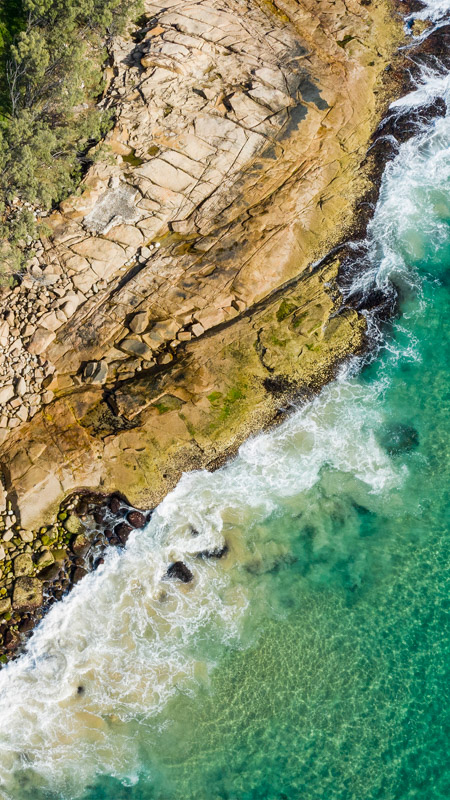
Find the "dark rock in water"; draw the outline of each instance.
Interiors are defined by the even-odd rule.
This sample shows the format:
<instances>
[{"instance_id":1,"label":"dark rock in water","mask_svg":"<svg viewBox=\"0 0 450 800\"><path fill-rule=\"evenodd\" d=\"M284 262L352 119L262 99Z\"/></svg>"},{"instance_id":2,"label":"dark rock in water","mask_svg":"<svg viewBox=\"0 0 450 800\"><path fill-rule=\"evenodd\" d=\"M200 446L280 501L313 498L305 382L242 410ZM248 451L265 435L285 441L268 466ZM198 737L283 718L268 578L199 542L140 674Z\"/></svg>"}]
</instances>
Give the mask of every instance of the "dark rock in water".
<instances>
[{"instance_id":1,"label":"dark rock in water","mask_svg":"<svg viewBox=\"0 0 450 800\"><path fill-rule=\"evenodd\" d=\"M222 547L218 547L212 550L207 550L199 552L197 555L198 558L210 558L219 559L226 555L229 549L227 544L225 543Z\"/></svg>"},{"instance_id":2,"label":"dark rock in water","mask_svg":"<svg viewBox=\"0 0 450 800\"><path fill-rule=\"evenodd\" d=\"M5 635L4 640L4 645L7 651L11 651L15 650L18 646L20 642L20 637L18 633L14 630L8 629Z\"/></svg>"},{"instance_id":3,"label":"dark rock in water","mask_svg":"<svg viewBox=\"0 0 450 800\"><path fill-rule=\"evenodd\" d=\"M93 569L97 569L100 565L104 564L105 560L103 557L100 557L96 559L93 566Z\"/></svg>"},{"instance_id":4,"label":"dark rock in water","mask_svg":"<svg viewBox=\"0 0 450 800\"><path fill-rule=\"evenodd\" d=\"M112 546L118 546L120 543L120 541L118 537L114 535L111 535L109 542Z\"/></svg>"},{"instance_id":5,"label":"dark rock in water","mask_svg":"<svg viewBox=\"0 0 450 800\"><path fill-rule=\"evenodd\" d=\"M84 687L81 685L80 684L77 688L77 694L80 695L84 694Z\"/></svg>"},{"instance_id":6,"label":"dark rock in water","mask_svg":"<svg viewBox=\"0 0 450 800\"><path fill-rule=\"evenodd\" d=\"M23 618L19 624L19 632L21 633L25 633L33 629L35 625L35 621L31 618Z\"/></svg>"},{"instance_id":7,"label":"dark rock in water","mask_svg":"<svg viewBox=\"0 0 450 800\"><path fill-rule=\"evenodd\" d=\"M127 516L127 520L133 528L139 528L139 529L144 527L146 523L146 516L142 512L135 510L131 510Z\"/></svg>"},{"instance_id":8,"label":"dark rock in water","mask_svg":"<svg viewBox=\"0 0 450 800\"><path fill-rule=\"evenodd\" d=\"M103 523L104 519L104 514L102 510L96 510L93 514L94 522L95 520L96 524L100 525Z\"/></svg>"},{"instance_id":9,"label":"dark rock in water","mask_svg":"<svg viewBox=\"0 0 450 800\"><path fill-rule=\"evenodd\" d=\"M185 583L187 583L193 580L193 574L185 564L181 561L177 561L170 565L166 573L166 577L170 578L177 579Z\"/></svg>"},{"instance_id":10,"label":"dark rock in water","mask_svg":"<svg viewBox=\"0 0 450 800\"><path fill-rule=\"evenodd\" d=\"M119 513L121 507L121 503L118 497L114 496L112 498L111 496L109 503L109 507L112 513L116 515Z\"/></svg>"},{"instance_id":11,"label":"dark rock in water","mask_svg":"<svg viewBox=\"0 0 450 800\"><path fill-rule=\"evenodd\" d=\"M106 529L104 530L104 534L108 540L109 539L113 536L113 533L111 529Z\"/></svg>"},{"instance_id":12,"label":"dark rock in water","mask_svg":"<svg viewBox=\"0 0 450 800\"><path fill-rule=\"evenodd\" d=\"M119 539L122 544L126 543L132 530L133 530L131 526L126 523L121 523L115 526L114 531L115 536ZM112 544L112 539L111 542Z\"/></svg>"},{"instance_id":13,"label":"dark rock in water","mask_svg":"<svg viewBox=\"0 0 450 800\"><path fill-rule=\"evenodd\" d=\"M52 564L42 569L38 574L39 579L45 582L51 582L55 580L58 576L60 571L60 564Z\"/></svg>"},{"instance_id":14,"label":"dark rock in water","mask_svg":"<svg viewBox=\"0 0 450 800\"><path fill-rule=\"evenodd\" d=\"M81 567L76 567L74 570L72 578L73 585L77 583L88 574L86 569L85 569Z\"/></svg>"},{"instance_id":15,"label":"dark rock in water","mask_svg":"<svg viewBox=\"0 0 450 800\"><path fill-rule=\"evenodd\" d=\"M380 442L389 455L397 455L403 452L408 452L416 448L419 444L419 435L416 429L412 426L400 423L388 427L383 433L380 438Z\"/></svg>"}]
</instances>

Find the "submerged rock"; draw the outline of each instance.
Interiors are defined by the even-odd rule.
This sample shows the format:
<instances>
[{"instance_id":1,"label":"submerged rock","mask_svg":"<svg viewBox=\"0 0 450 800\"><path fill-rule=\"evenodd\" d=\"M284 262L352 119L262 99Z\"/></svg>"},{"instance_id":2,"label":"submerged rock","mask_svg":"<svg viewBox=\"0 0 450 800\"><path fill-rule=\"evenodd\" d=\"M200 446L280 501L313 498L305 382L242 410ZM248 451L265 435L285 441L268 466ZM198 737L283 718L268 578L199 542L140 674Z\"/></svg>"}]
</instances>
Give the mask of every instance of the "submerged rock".
<instances>
[{"instance_id":1,"label":"submerged rock","mask_svg":"<svg viewBox=\"0 0 450 800\"><path fill-rule=\"evenodd\" d=\"M220 559L228 553L229 549L228 545L225 542L222 546L211 550L205 550L198 553L196 557Z\"/></svg>"},{"instance_id":2,"label":"submerged rock","mask_svg":"<svg viewBox=\"0 0 450 800\"><path fill-rule=\"evenodd\" d=\"M170 565L166 573L166 578L176 579L186 583L193 581L193 574L185 564L181 561L177 561Z\"/></svg>"},{"instance_id":3,"label":"submerged rock","mask_svg":"<svg viewBox=\"0 0 450 800\"><path fill-rule=\"evenodd\" d=\"M389 455L397 455L404 452L408 452L419 446L419 436L418 432L413 426L401 423L388 426L380 438L380 442Z\"/></svg>"}]
</instances>

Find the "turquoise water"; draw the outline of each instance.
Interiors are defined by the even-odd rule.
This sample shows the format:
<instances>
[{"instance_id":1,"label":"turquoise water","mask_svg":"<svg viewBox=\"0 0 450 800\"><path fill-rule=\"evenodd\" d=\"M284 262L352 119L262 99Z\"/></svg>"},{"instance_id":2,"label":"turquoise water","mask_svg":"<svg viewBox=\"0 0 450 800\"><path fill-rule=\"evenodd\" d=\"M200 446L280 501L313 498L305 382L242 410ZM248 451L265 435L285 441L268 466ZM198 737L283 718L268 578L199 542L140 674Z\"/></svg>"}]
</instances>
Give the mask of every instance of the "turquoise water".
<instances>
[{"instance_id":1,"label":"turquoise water","mask_svg":"<svg viewBox=\"0 0 450 800\"><path fill-rule=\"evenodd\" d=\"M370 270L360 281L394 282L399 289L401 315L385 329L379 357L364 366L356 361L312 403L294 413L281 427L246 442L235 461L215 474L199 472L186 475L159 508L147 530L131 539L122 556L114 552L96 574L85 579L64 602L53 607L31 641L27 655L0 672L0 796L15 800L114 800L400 800L449 798L450 666L449 404L450 120L442 117L404 146L385 174L379 203L369 233ZM189 586L160 582L168 562L180 556L196 576ZM450 79L428 74L421 92L402 101L411 105L434 93L450 98ZM196 552L225 540L231 549L225 559L215 562L196 558Z\"/></svg>"}]
</instances>

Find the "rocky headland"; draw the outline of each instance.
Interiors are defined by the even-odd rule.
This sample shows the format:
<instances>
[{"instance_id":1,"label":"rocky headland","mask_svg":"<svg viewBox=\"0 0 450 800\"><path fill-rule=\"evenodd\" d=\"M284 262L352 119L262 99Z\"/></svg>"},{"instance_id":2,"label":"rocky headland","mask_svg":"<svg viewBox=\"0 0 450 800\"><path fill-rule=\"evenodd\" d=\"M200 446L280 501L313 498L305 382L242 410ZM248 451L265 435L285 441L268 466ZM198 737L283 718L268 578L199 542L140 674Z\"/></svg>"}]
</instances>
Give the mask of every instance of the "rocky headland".
<instances>
[{"instance_id":1,"label":"rocky headland","mask_svg":"<svg viewBox=\"0 0 450 800\"><path fill-rule=\"evenodd\" d=\"M27 269L14 286L2 289L0 332L0 513L0 607L3 660L7 660L44 609L99 563L108 544L123 545L132 528L144 525L149 515L135 509L154 507L187 469L216 467L252 433L278 418L287 402L309 396L333 376L343 360L364 350L368 343L364 302L343 296L338 279L350 258L346 240L363 236L385 162L411 126L390 115L381 123L389 102L404 89L424 52L437 53L447 32L405 51L406 35L399 9L409 5L385 0L302 0L232 0L228 2L168 0L164 3L146 2L144 25L109 43L110 63L106 70L107 88L100 103L115 110L115 126L105 139L110 153L89 169L78 192L46 218L47 235L31 247ZM384 297L373 296L371 303L385 313Z\"/></svg>"}]
</instances>

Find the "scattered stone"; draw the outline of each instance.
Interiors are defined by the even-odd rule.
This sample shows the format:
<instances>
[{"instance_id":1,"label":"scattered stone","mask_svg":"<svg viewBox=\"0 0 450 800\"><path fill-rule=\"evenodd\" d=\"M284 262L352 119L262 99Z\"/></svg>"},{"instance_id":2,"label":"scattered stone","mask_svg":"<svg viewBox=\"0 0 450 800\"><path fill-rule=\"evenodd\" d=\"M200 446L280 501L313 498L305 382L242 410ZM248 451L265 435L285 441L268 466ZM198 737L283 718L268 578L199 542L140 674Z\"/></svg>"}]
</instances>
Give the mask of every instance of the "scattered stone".
<instances>
[{"instance_id":1,"label":"scattered stone","mask_svg":"<svg viewBox=\"0 0 450 800\"><path fill-rule=\"evenodd\" d=\"M14 388L13 384L6 384L0 388L0 405L4 405L10 400L14 397Z\"/></svg>"},{"instance_id":2,"label":"scattered stone","mask_svg":"<svg viewBox=\"0 0 450 800\"><path fill-rule=\"evenodd\" d=\"M21 376L18 380L15 387L16 391L16 394L21 397L24 395L27 390L27 387L25 379Z\"/></svg>"}]
</instances>

